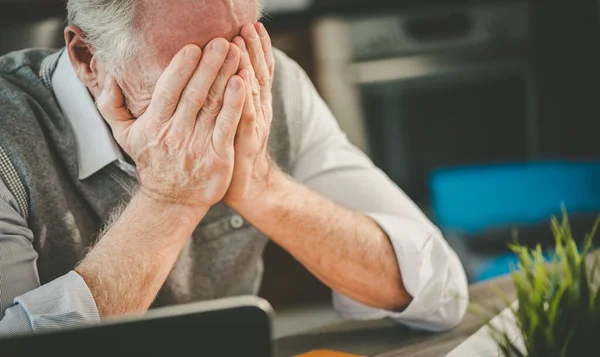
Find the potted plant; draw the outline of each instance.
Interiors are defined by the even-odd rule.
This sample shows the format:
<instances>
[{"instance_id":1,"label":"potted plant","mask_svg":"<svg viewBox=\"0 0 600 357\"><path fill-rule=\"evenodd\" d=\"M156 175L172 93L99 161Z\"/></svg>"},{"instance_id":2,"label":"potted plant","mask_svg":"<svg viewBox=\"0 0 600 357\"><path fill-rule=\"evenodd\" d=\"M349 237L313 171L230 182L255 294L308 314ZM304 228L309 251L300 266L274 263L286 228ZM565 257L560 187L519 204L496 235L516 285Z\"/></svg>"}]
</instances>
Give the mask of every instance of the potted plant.
<instances>
[{"instance_id":1,"label":"potted plant","mask_svg":"<svg viewBox=\"0 0 600 357\"><path fill-rule=\"evenodd\" d=\"M553 218L550 223L555 240L554 258L549 263L544 257L541 246L533 250L517 243L510 245L511 250L517 255L520 271L514 269L512 273L512 281L517 294L517 303L515 304L504 296L505 304L512 305L510 312L522 336L521 343L515 342L498 326L488 323L489 331L505 357L567 357L600 356L600 294L598 280L600 276L597 254L593 252L593 240L599 221L597 221L592 230L585 238L583 245L579 250L572 233L566 211L561 219Z\"/></svg>"}]
</instances>

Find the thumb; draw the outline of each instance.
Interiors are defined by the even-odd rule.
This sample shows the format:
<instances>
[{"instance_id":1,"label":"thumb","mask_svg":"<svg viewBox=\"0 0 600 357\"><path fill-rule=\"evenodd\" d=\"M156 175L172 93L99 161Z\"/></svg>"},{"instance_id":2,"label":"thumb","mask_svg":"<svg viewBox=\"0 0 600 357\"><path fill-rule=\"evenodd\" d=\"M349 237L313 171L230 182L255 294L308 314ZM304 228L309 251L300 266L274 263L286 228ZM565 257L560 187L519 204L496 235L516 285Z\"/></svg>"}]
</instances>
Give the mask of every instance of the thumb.
<instances>
[{"instance_id":1,"label":"thumb","mask_svg":"<svg viewBox=\"0 0 600 357\"><path fill-rule=\"evenodd\" d=\"M96 102L98 110L109 125L113 131L113 135L117 138L133 124L134 119L128 110L125 105L125 98L117 82L111 75L107 74L103 89Z\"/></svg>"}]
</instances>

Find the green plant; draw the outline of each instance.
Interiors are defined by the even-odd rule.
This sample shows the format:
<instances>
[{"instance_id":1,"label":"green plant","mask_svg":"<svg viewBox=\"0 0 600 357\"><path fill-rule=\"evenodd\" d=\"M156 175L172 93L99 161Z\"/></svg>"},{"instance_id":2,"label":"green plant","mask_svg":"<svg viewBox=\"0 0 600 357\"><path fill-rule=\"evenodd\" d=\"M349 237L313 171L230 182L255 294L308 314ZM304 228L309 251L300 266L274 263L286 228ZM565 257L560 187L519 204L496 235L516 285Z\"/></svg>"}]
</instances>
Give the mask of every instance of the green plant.
<instances>
[{"instance_id":1,"label":"green plant","mask_svg":"<svg viewBox=\"0 0 600 357\"><path fill-rule=\"evenodd\" d=\"M597 220L592 230L585 238L580 251L571 232L570 224L565 211L562 220L552 219L551 226L555 241L554 257L549 264L544 258L541 245L532 250L516 243L509 247L517 255L520 271L512 270L512 280L517 293L518 305L511 309L523 338L525 350L521 350L506 334L496 327L489 325L491 334L506 357L567 357L600 356L600 294L597 281L599 271L598 258L589 264L594 257L592 242L600 221ZM507 304L511 303L505 298Z\"/></svg>"}]
</instances>

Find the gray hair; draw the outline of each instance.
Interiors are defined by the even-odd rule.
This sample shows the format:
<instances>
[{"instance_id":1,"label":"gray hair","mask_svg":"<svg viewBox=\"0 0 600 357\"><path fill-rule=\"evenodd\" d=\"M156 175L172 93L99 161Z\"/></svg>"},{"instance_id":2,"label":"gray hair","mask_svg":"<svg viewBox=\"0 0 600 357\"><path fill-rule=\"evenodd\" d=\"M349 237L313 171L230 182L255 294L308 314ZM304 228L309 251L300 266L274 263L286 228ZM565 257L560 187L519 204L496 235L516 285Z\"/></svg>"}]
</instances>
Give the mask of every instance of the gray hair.
<instances>
[{"instance_id":1,"label":"gray hair","mask_svg":"<svg viewBox=\"0 0 600 357\"><path fill-rule=\"evenodd\" d=\"M140 49L141 36L137 30L138 25L137 0L68 0L67 4L68 20L69 25L73 25L79 27L85 35L85 40L94 50L96 55L107 65L110 72L118 78L128 62L138 54ZM263 0L256 0L256 9L258 18L262 18L263 10ZM228 0L233 7L233 0Z\"/></svg>"}]
</instances>

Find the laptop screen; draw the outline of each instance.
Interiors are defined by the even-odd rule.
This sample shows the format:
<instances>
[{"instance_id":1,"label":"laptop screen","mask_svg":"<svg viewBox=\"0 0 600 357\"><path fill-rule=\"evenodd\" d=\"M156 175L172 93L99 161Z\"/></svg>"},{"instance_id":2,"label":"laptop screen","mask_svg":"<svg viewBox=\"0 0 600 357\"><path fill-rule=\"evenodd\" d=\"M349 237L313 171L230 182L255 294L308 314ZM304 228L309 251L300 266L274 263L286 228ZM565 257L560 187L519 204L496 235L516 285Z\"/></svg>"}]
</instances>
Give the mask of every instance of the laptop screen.
<instances>
[{"instance_id":1,"label":"laptop screen","mask_svg":"<svg viewBox=\"0 0 600 357\"><path fill-rule=\"evenodd\" d=\"M109 323L78 329L45 333L0 340L0 350L10 355L20 356L39 355L66 356L88 356L92 355L111 356L208 356L212 357L223 356L261 356L270 357L272 352L271 324L269 314L260 306L236 306L228 308L205 311L199 311L182 314L170 314L167 307L160 315L120 321L116 320Z\"/></svg>"}]
</instances>

